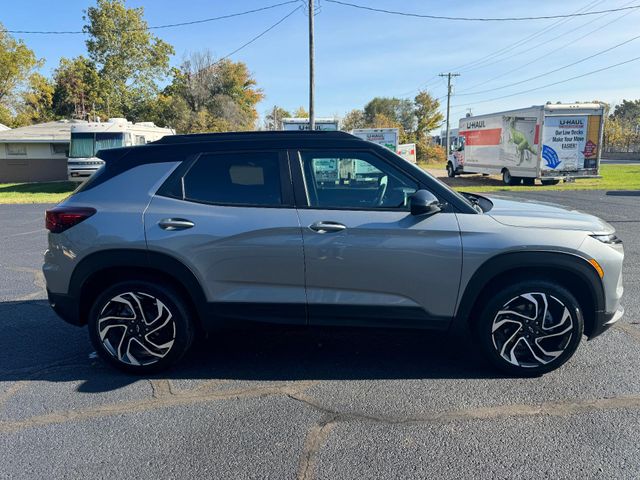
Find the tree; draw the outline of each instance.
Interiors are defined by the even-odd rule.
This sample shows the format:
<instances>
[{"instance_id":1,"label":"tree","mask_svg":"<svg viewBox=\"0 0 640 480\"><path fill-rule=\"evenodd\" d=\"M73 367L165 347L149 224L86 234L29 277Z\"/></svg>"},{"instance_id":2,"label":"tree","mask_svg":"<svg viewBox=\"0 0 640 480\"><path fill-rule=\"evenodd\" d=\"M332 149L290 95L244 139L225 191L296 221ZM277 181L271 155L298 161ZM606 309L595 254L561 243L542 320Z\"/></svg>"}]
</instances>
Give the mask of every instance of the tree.
<instances>
[{"instance_id":1,"label":"tree","mask_svg":"<svg viewBox=\"0 0 640 480\"><path fill-rule=\"evenodd\" d=\"M367 124L372 124L377 115L381 115L386 118L401 125L405 132L413 132L415 128L415 115L411 101L407 99L403 99L384 97L376 97L364 106L364 114Z\"/></svg>"},{"instance_id":2,"label":"tree","mask_svg":"<svg viewBox=\"0 0 640 480\"><path fill-rule=\"evenodd\" d=\"M0 23L0 117L6 122L11 122L10 117L16 112L20 99L19 90L26 85L29 78L32 72L40 63L37 59L34 52L25 45L23 41L15 39L7 33L3 25Z\"/></svg>"},{"instance_id":3,"label":"tree","mask_svg":"<svg viewBox=\"0 0 640 480\"><path fill-rule=\"evenodd\" d=\"M135 120L139 113L139 109L149 108L145 105L158 91L157 81L164 77L169 71L169 56L175 53L173 47L149 32L147 23L143 20L144 8L127 8L124 0L97 0L97 5L86 10L84 19L87 23L83 29L89 36L86 41L89 58L95 65L101 81L100 90L105 99L106 109L109 116L122 115Z\"/></svg>"},{"instance_id":4,"label":"tree","mask_svg":"<svg viewBox=\"0 0 640 480\"><path fill-rule=\"evenodd\" d=\"M82 56L71 59L61 58L58 68L54 71L54 90L52 102L52 107L55 114L60 117L86 119L99 113L103 113L103 117L107 116L106 107L103 102L104 98L100 91L100 78L93 62Z\"/></svg>"},{"instance_id":5,"label":"tree","mask_svg":"<svg viewBox=\"0 0 640 480\"><path fill-rule=\"evenodd\" d=\"M438 100L433 98L427 91L420 91L414 99L414 109L417 120L416 137L421 140L427 137L429 132L439 127L445 117L443 115L439 110L440 105Z\"/></svg>"},{"instance_id":6,"label":"tree","mask_svg":"<svg viewBox=\"0 0 640 480\"><path fill-rule=\"evenodd\" d=\"M625 100L620 104L616 105L613 112L612 117L622 120L626 122L630 122L636 125L640 124L640 100Z\"/></svg>"},{"instance_id":7,"label":"tree","mask_svg":"<svg viewBox=\"0 0 640 480\"><path fill-rule=\"evenodd\" d=\"M282 130L282 119L291 117L290 112L280 107L274 105L270 110L266 112L264 123L265 128L268 130Z\"/></svg>"},{"instance_id":8,"label":"tree","mask_svg":"<svg viewBox=\"0 0 640 480\"><path fill-rule=\"evenodd\" d=\"M54 91L54 86L51 81L38 73L33 73L29 79L29 88L22 93L22 104L18 113L14 121L14 125L27 125L35 123L40 123L52 120L55 116L52 107L52 103Z\"/></svg>"},{"instance_id":9,"label":"tree","mask_svg":"<svg viewBox=\"0 0 640 480\"><path fill-rule=\"evenodd\" d=\"M196 132L244 130L253 129L258 116L256 106L263 98L263 92L256 87L256 82L244 63L227 60L215 61L209 52L201 52L193 54L184 60L181 66L173 71L173 81L158 98L159 104L148 109L152 118L181 132L190 133Z\"/></svg>"},{"instance_id":10,"label":"tree","mask_svg":"<svg viewBox=\"0 0 640 480\"><path fill-rule=\"evenodd\" d=\"M354 129L363 128L367 127L364 111L359 109L354 109L347 113L342 120L341 125L341 129L346 131L350 131Z\"/></svg>"},{"instance_id":11,"label":"tree","mask_svg":"<svg viewBox=\"0 0 640 480\"><path fill-rule=\"evenodd\" d=\"M302 105L295 110L292 117L297 118L309 118L309 114Z\"/></svg>"}]
</instances>

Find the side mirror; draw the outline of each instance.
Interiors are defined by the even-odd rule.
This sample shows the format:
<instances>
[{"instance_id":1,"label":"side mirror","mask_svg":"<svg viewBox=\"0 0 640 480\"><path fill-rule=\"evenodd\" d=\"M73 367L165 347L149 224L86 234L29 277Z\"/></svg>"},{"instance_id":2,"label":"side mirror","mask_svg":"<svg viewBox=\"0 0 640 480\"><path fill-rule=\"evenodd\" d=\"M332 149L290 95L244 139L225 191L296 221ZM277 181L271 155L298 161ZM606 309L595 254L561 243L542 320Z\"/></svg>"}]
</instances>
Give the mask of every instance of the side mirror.
<instances>
[{"instance_id":1,"label":"side mirror","mask_svg":"<svg viewBox=\"0 0 640 480\"><path fill-rule=\"evenodd\" d=\"M410 198L410 211L412 215L429 215L437 213L441 211L441 205L438 199L429 191L422 189L414 193Z\"/></svg>"}]
</instances>

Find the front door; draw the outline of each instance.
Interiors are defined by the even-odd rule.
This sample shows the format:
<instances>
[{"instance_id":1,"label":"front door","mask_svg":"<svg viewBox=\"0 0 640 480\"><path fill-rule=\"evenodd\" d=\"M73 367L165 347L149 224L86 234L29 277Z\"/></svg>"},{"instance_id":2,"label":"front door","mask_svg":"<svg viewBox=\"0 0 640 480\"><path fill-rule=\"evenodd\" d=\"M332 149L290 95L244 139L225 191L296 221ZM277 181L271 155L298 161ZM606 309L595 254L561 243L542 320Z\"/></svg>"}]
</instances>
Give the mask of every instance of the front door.
<instances>
[{"instance_id":1,"label":"front door","mask_svg":"<svg viewBox=\"0 0 640 480\"><path fill-rule=\"evenodd\" d=\"M409 211L409 198L420 186L415 180L373 152L313 150L290 153L293 167L302 169L306 199L298 209L303 235L306 271L306 284L309 319L311 324L400 326L446 328L453 316L458 292L461 268L461 239L455 214L444 211L430 216L412 216Z\"/></svg>"},{"instance_id":2,"label":"front door","mask_svg":"<svg viewBox=\"0 0 640 480\"><path fill-rule=\"evenodd\" d=\"M243 319L287 323L306 323L306 300L304 288L304 268L302 238L298 217L294 206L288 166L285 155L275 151L254 152L203 153L179 178L173 178L177 185L171 194L154 196L144 218L148 248L152 251L167 253L177 258L195 274L204 288L212 316L221 319Z\"/></svg>"}]
</instances>

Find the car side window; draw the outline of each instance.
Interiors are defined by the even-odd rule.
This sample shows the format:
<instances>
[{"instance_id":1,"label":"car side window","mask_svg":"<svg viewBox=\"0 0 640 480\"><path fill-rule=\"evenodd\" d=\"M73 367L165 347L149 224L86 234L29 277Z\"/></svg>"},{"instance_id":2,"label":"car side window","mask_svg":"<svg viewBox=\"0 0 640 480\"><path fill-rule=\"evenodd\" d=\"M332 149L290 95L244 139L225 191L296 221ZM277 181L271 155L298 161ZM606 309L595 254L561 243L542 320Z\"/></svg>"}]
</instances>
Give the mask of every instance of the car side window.
<instances>
[{"instance_id":1,"label":"car side window","mask_svg":"<svg viewBox=\"0 0 640 480\"><path fill-rule=\"evenodd\" d=\"M391 209L408 210L410 196L417 191L418 185L411 178L373 154L366 152L301 152L301 157L307 190L311 207L321 208L362 209Z\"/></svg>"},{"instance_id":2,"label":"car side window","mask_svg":"<svg viewBox=\"0 0 640 480\"><path fill-rule=\"evenodd\" d=\"M185 200L207 203L229 205L282 206L279 154L274 152L246 153L210 154L200 156L184 176L184 196Z\"/></svg>"}]
</instances>

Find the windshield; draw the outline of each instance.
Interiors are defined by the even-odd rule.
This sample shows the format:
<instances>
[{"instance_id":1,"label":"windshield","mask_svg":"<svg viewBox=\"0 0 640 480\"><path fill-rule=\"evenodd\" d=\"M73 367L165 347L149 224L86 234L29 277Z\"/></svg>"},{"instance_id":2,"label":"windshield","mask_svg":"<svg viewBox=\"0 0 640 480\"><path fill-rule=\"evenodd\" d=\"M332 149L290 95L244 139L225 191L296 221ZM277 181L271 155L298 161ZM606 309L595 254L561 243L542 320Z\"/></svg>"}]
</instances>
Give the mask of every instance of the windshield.
<instances>
[{"instance_id":1,"label":"windshield","mask_svg":"<svg viewBox=\"0 0 640 480\"><path fill-rule=\"evenodd\" d=\"M124 132L100 132L96 133L80 132L71 134L70 152L69 157L74 158L85 158L94 157L99 150L114 148L123 146Z\"/></svg>"}]
</instances>

